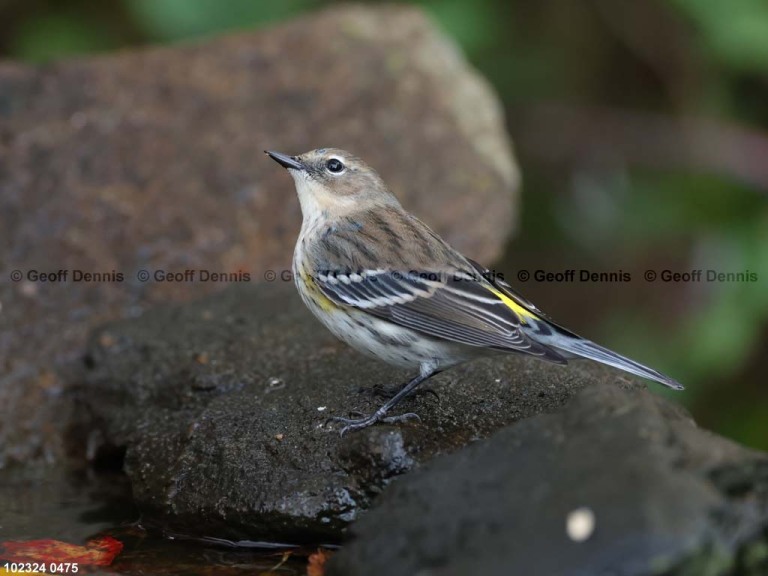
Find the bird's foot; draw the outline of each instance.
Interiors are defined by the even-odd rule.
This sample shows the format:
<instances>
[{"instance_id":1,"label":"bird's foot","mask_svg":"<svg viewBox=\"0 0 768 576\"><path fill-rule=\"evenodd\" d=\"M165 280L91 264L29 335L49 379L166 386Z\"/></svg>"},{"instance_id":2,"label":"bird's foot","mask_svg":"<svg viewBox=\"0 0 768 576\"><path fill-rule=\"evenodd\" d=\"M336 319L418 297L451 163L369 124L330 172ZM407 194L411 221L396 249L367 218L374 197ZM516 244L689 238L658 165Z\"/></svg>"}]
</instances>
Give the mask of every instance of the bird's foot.
<instances>
[{"instance_id":1,"label":"bird's foot","mask_svg":"<svg viewBox=\"0 0 768 576\"><path fill-rule=\"evenodd\" d=\"M380 409L372 414L366 416L358 412L352 414L359 414L361 418L354 418L332 417L329 421L339 422L345 425L340 432L342 438L346 433L366 428L379 422L390 424L405 422L411 420L421 421L420 417L414 413L407 413L395 416L386 416L386 412Z\"/></svg>"}]
</instances>

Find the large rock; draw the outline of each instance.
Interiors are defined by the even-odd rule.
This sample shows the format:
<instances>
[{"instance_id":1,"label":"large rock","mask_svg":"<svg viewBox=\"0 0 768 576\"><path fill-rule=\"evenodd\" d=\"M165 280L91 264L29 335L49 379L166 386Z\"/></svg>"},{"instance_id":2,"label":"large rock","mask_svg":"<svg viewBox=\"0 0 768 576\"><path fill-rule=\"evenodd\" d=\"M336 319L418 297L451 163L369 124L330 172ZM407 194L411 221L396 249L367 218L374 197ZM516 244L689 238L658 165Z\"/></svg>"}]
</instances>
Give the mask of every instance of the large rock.
<instances>
[{"instance_id":1,"label":"large rock","mask_svg":"<svg viewBox=\"0 0 768 576\"><path fill-rule=\"evenodd\" d=\"M236 287L194 303L156 309L139 319L121 321L104 327L93 335L82 385L78 390L81 423L92 458L107 460L126 451L126 467L144 523L157 523L177 532L223 538L317 543L338 541L344 528L363 511L391 478L421 465L437 454L452 451L522 418L558 409L578 390L597 380L630 387L639 385L607 368L584 362L565 367L507 354L465 365L438 376L431 387L438 396L425 392L404 402L399 410L419 413L422 424L380 425L340 437L338 425L325 423L330 415L345 415L352 410L371 412L383 401L359 388L400 383L410 375L359 355L325 331L303 306L291 285L264 285L260 287Z\"/></svg>"},{"instance_id":2,"label":"large rock","mask_svg":"<svg viewBox=\"0 0 768 576\"><path fill-rule=\"evenodd\" d=\"M436 459L421 470L392 482L373 509L351 528L352 540L331 560L328 575L364 575L418 574L425 576L534 574L538 576L762 575L768 573L768 455L750 451L696 427L685 411L646 391L629 391L603 384L583 390L558 413L533 417L453 454Z\"/></svg>"},{"instance_id":3,"label":"large rock","mask_svg":"<svg viewBox=\"0 0 768 576\"><path fill-rule=\"evenodd\" d=\"M10 460L53 459L61 453L60 428L66 367L79 359L88 330L106 320L139 314L148 303L184 299L217 289L217 283L140 281L137 271L204 269L220 272L246 271L256 281L268 270L287 269L301 218L290 178L262 154L264 147L296 153L322 146L349 148L376 166L405 204L466 253L487 262L497 257L511 228L517 176L496 98L451 45L416 9L345 7L330 10L265 31L219 39L203 44L123 53L35 67L0 62L0 422L0 468ZM123 281L73 282L74 270L123 274ZM69 269L68 282L44 283L27 278L30 271L49 272ZM14 269L25 279L11 281Z\"/></svg>"}]
</instances>

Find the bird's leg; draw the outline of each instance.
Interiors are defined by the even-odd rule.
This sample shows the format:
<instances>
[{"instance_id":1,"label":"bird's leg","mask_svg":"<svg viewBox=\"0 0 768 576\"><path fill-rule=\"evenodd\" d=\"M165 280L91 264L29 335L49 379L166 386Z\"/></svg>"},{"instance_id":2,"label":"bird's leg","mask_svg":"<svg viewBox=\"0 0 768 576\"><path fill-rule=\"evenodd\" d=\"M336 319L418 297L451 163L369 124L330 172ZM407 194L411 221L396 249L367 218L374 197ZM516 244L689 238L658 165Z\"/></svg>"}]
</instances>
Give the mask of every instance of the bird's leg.
<instances>
[{"instance_id":1,"label":"bird's leg","mask_svg":"<svg viewBox=\"0 0 768 576\"><path fill-rule=\"evenodd\" d=\"M346 432L362 429L378 422L393 423L401 422L410 419L420 419L415 413L408 413L396 416L387 417L386 414L402 400L414 392L419 385L433 376L437 374L440 370L434 369L424 373L420 374L401 387L400 390L371 415L362 417L357 419L353 419L338 417L332 417L331 420L340 422L346 425L341 431L342 437Z\"/></svg>"}]
</instances>

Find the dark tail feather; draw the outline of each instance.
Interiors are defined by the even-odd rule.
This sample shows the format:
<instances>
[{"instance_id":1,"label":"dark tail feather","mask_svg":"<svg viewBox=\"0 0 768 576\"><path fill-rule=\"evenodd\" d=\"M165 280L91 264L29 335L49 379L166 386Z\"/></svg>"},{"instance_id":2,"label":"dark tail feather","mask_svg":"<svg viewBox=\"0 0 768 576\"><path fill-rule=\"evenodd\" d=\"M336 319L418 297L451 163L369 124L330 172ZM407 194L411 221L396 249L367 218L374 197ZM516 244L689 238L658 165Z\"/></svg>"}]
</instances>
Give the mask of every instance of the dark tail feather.
<instances>
[{"instance_id":1,"label":"dark tail feather","mask_svg":"<svg viewBox=\"0 0 768 576\"><path fill-rule=\"evenodd\" d=\"M561 327L552 321L532 304L512 289L510 285L502 280L497 279L492 281L497 288L535 314L535 318L526 320L525 331L530 339L553 349L551 355L542 355L546 359L560 363L565 359L572 358L587 358L657 382L675 390L685 389L679 382L657 371L581 337ZM485 274L489 271L475 262L470 261L481 274Z\"/></svg>"},{"instance_id":2,"label":"dark tail feather","mask_svg":"<svg viewBox=\"0 0 768 576\"><path fill-rule=\"evenodd\" d=\"M574 335L558 334L548 344L559 350L572 354L576 356L593 360L657 382L675 390L683 390L684 388L679 382L655 370L592 342Z\"/></svg>"}]
</instances>

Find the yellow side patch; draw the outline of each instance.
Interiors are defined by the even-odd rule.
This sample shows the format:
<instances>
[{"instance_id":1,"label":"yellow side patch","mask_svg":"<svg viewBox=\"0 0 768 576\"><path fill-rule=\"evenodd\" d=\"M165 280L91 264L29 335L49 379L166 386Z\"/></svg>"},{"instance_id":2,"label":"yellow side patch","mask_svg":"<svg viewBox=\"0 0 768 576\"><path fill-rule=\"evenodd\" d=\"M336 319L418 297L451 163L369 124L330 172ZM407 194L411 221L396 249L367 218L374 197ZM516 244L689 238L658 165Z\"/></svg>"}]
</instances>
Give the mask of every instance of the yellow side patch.
<instances>
[{"instance_id":1,"label":"yellow side patch","mask_svg":"<svg viewBox=\"0 0 768 576\"><path fill-rule=\"evenodd\" d=\"M336 304L327 297L317 286L311 275L302 270L301 276L306 288L308 294L317 305L324 311L328 312L337 308Z\"/></svg>"},{"instance_id":2,"label":"yellow side patch","mask_svg":"<svg viewBox=\"0 0 768 576\"><path fill-rule=\"evenodd\" d=\"M535 314L505 294L489 286L488 288L511 309L516 313L521 320L522 323L527 323L525 318L538 318Z\"/></svg>"}]
</instances>

